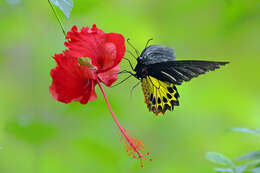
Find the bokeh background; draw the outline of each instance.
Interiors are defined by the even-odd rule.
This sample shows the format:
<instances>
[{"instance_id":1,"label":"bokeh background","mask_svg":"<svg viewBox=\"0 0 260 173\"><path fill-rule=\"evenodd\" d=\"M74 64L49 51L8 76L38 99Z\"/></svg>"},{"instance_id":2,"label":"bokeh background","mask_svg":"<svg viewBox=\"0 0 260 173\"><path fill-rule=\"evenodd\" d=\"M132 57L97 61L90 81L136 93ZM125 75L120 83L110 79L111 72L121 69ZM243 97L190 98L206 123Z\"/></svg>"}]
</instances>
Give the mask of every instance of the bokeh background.
<instances>
[{"instance_id":1,"label":"bokeh background","mask_svg":"<svg viewBox=\"0 0 260 173\"><path fill-rule=\"evenodd\" d=\"M141 52L149 38L154 38L152 43L170 46L175 49L178 59L227 60L232 62L221 69L195 79L178 87L180 95L180 106L173 112L167 112L166 115L157 117L147 110L140 86L135 89L132 95L130 93L131 87L139 81L132 79L115 88L105 88L112 106L122 125L133 135L142 140L152 157L152 162L145 162L145 168L141 169L138 161L127 156L117 128L113 122L100 91L97 87L98 100L84 105L77 103L65 104L55 101L50 95L48 89L51 82L49 71L56 65L51 56L64 50L64 37L47 1L23 0L0 0L0 153L0 173L25 173L118 172L128 173L137 172L161 172L168 173L177 172L188 173L192 172L207 173L213 172L213 165L205 159L205 153L209 151L221 152L232 158L247 152L259 149L260 141L254 136L230 132L229 128L234 127L260 128L260 81L259 77L260 33L260 0L198 0L194 1L172 0L157 1L153 0L75 0L70 19L61 18L67 31L74 25L83 26L95 24L106 32L118 32L129 38L138 50ZM124 60L121 64L121 69L130 69L129 65ZM135 60L127 55L135 65ZM120 79L124 78L123 74Z\"/></svg>"}]
</instances>

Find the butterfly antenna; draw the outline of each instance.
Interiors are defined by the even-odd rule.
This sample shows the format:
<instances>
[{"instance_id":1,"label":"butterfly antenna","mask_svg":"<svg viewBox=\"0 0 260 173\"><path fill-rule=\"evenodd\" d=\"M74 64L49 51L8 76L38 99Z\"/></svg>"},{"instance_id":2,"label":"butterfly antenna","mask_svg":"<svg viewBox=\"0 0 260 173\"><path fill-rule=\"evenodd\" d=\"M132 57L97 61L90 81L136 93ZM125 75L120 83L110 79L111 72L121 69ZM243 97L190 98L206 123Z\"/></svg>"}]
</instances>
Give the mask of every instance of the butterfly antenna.
<instances>
[{"instance_id":1,"label":"butterfly antenna","mask_svg":"<svg viewBox=\"0 0 260 173\"><path fill-rule=\"evenodd\" d=\"M114 87L117 86L121 84L127 80L131 77L133 76L131 75L130 75L118 83L110 87Z\"/></svg>"},{"instance_id":2,"label":"butterfly antenna","mask_svg":"<svg viewBox=\"0 0 260 173\"><path fill-rule=\"evenodd\" d=\"M146 49L149 44L153 39L154 38L150 38L147 42L145 47Z\"/></svg>"},{"instance_id":3,"label":"butterfly antenna","mask_svg":"<svg viewBox=\"0 0 260 173\"><path fill-rule=\"evenodd\" d=\"M132 96L133 90L142 82L139 82L135 84L131 89L130 94L130 98L132 98Z\"/></svg>"},{"instance_id":4,"label":"butterfly antenna","mask_svg":"<svg viewBox=\"0 0 260 173\"><path fill-rule=\"evenodd\" d=\"M130 54L130 55L136 59L138 58L130 51L128 50L125 51Z\"/></svg>"},{"instance_id":5,"label":"butterfly antenna","mask_svg":"<svg viewBox=\"0 0 260 173\"><path fill-rule=\"evenodd\" d=\"M140 54L138 50L131 44L129 40L130 40L128 37L127 41L130 46L134 49L137 55L138 58Z\"/></svg>"},{"instance_id":6,"label":"butterfly antenna","mask_svg":"<svg viewBox=\"0 0 260 173\"><path fill-rule=\"evenodd\" d=\"M134 69L132 65L130 60L129 59L124 57L123 59L127 60L129 64L130 65L132 70L134 71Z\"/></svg>"}]
</instances>

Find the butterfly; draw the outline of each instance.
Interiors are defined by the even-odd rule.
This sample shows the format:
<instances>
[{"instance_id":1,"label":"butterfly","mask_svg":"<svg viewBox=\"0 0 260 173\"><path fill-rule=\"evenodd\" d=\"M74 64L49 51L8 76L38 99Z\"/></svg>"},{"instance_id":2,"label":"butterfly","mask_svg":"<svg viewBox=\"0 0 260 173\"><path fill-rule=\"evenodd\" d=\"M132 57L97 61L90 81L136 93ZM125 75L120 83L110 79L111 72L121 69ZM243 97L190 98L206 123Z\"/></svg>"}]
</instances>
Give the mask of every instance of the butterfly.
<instances>
[{"instance_id":1,"label":"butterfly","mask_svg":"<svg viewBox=\"0 0 260 173\"><path fill-rule=\"evenodd\" d=\"M213 71L221 66L228 64L229 62L206 61L194 60L189 60L177 61L176 58L175 51L171 48L165 46L157 45L150 45L145 48L137 59L137 64L133 69L135 73L130 73L135 77L141 81L142 88L144 96L145 103L148 109L156 115L163 114L168 110L173 111L175 106L179 106L179 94L177 90L176 85L181 85L183 81L188 81L195 77L196 77L209 71Z\"/></svg>"}]
</instances>

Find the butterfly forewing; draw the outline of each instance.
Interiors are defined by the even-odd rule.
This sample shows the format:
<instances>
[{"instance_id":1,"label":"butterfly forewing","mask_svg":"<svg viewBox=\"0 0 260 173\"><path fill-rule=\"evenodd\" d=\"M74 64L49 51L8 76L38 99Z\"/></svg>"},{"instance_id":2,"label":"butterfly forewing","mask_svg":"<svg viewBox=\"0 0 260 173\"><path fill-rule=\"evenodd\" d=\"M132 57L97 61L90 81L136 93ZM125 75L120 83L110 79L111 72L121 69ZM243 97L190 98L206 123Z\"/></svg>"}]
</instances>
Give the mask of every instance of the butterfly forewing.
<instances>
[{"instance_id":1,"label":"butterfly forewing","mask_svg":"<svg viewBox=\"0 0 260 173\"><path fill-rule=\"evenodd\" d=\"M178 92L176 88L173 84L161 81L151 76L147 76L146 78L142 78L141 80L142 84L142 87L145 99L145 102L150 112L151 111L157 115L161 113L163 114L168 110L173 110L174 106L178 106L179 104L178 98L179 96Z\"/></svg>"},{"instance_id":2,"label":"butterfly forewing","mask_svg":"<svg viewBox=\"0 0 260 173\"><path fill-rule=\"evenodd\" d=\"M148 75L150 75L156 78L165 82L167 82L179 85L184 81L188 81L195 77L196 77L209 71L213 71L223 65L227 64L229 62L225 62L205 61L168 61L170 62L165 62L152 64L148 66Z\"/></svg>"}]
</instances>

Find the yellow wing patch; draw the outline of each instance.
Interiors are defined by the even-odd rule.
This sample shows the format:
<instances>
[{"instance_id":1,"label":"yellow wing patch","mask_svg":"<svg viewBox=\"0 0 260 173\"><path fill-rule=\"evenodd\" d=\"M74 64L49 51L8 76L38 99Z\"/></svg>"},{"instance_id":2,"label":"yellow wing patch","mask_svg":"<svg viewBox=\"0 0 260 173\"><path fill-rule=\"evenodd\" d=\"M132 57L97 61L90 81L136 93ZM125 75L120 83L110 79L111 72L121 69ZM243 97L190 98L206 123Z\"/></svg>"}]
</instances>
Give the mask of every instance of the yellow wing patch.
<instances>
[{"instance_id":1,"label":"yellow wing patch","mask_svg":"<svg viewBox=\"0 0 260 173\"><path fill-rule=\"evenodd\" d=\"M145 99L145 102L149 110L150 111L151 111L156 115L160 114L160 113L164 114L166 110L173 110L174 106L178 106L180 104L179 103L178 99L179 95L176 88L174 84L163 82L151 76L147 76L146 78L142 78L141 80L142 84L142 87Z\"/></svg>"}]
</instances>

